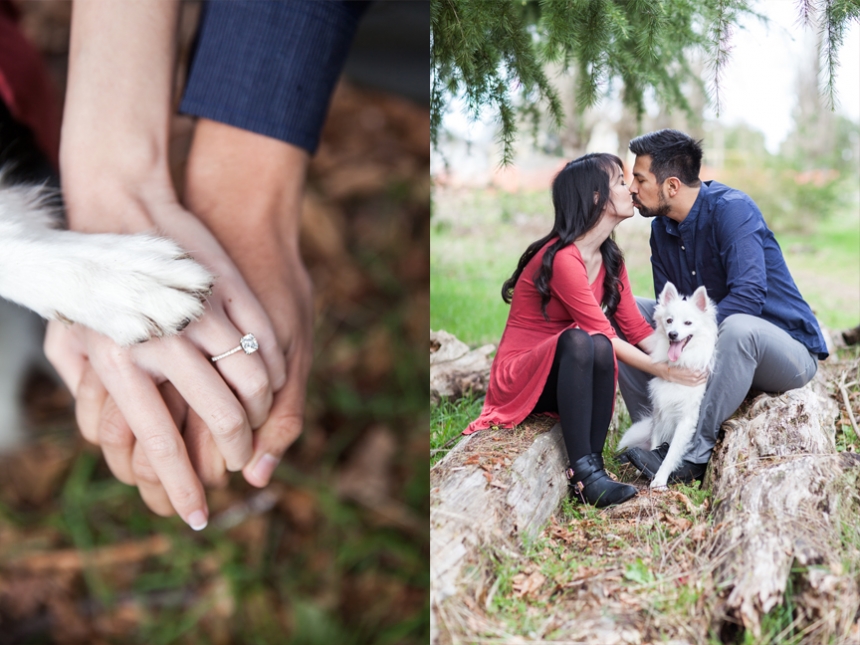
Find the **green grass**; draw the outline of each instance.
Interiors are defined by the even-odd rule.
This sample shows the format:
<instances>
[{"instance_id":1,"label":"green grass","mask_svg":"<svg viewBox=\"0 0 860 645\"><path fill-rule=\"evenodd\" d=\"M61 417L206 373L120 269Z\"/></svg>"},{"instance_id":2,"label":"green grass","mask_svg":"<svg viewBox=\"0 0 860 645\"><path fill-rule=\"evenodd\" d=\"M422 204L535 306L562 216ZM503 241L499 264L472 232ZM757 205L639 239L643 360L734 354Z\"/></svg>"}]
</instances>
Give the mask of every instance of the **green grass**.
<instances>
[{"instance_id":1,"label":"green grass","mask_svg":"<svg viewBox=\"0 0 860 645\"><path fill-rule=\"evenodd\" d=\"M818 223L815 232L809 236L786 235L778 238L793 276L802 294L823 324L834 330L850 328L860 323L860 220L857 204L836 216Z\"/></svg>"},{"instance_id":2,"label":"green grass","mask_svg":"<svg viewBox=\"0 0 860 645\"><path fill-rule=\"evenodd\" d=\"M446 197L442 203L435 204L434 219L431 225L430 287L431 299L430 327L434 330L444 329L470 345L497 343L506 322L509 307L501 298L501 284L510 277L527 245L548 232L552 222L545 217L552 212L546 191L512 194L489 190L482 190Z\"/></svg>"},{"instance_id":3,"label":"green grass","mask_svg":"<svg viewBox=\"0 0 860 645\"><path fill-rule=\"evenodd\" d=\"M426 633L426 610L396 624L387 624L386 608L374 606L362 617L344 617L332 602L320 602L317 596L336 581L348 585L353 577L384 590L407 584L420 590L429 584L425 546L407 544L397 531L365 523L363 511L337 498L326 479L280 467L274 476L282 484L314 495L316 520L326 525L313 540L289 527L282 517L274 517L256 541L237 529L223 530L211 525L202 533L191 533L179 518L157 518L145 508L136 489L116 482L107 472L103 462L90 450L76 457L52 514L40 521L55 528L64 541L82 551L161 533L171 541L170 552L143 561L125 593L137 600L143 612L139 630L131 642L158 644L205 642L212 624L201 626L202 618L211 621L220 597L199 589L214 581L222 581L234 607L230 643L284 643L283 616L288 613L293 629L289 643L310 645L419 642ZM84 583L103 613L118 605L116 569L84 568ZM34 528L31 521L3 513L17 529ZM291 534L291 557L284 557L282 539ZM427 480L422 473L418 488L426 500Z\"/></svg>"},{"instance_id":4,"label":"green grass","mask_svg":"<svg viewBox=\"0 0 860 645\"><path fill-rule=\"evenodd\" d=\"M466 260L458 267L439 263L431 265L431 305L430 328L434 330L442 329L471 344L498 343L507 318L509 307L501 298L501 284L511 275L507 267Z\"/></svg>"},{"instance_id":5,"label":"green grass","mask_svg":"<svg viewBox=\"0 0 860 645\"><path fill-rule=\"evenodd\" d=\"M483 397L465 397L456 401L443 400L440 404L431 407L431 466L443 458L454 444L463 430L473 420L479 415L483 404Z\"/></svg>"}]
</instances>

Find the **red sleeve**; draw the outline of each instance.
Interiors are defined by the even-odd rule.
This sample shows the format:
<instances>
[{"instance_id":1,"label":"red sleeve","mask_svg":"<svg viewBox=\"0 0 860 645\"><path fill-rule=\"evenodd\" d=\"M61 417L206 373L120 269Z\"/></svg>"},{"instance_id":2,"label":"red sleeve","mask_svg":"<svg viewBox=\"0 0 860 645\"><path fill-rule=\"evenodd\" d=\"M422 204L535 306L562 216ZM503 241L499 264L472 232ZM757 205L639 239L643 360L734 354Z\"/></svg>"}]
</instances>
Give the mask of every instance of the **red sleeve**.
<instances>
[{"instance_id":1,"label":"red sleeve","mask_svg":"<svg viewBox=\"0 0 860 645\"><path fill-rule=\"evenodd\" d=\"M636 304L629 282L626 267L622 264L619 277L621 284L620 301L615 314L615 320L630 344L636 345L648 336L653 333L653 329L641 314Z\"/></svg>"},{"instance_id":2,"label":"red sleeve","mask_svg":"<svg viewBox=\"0 0 860 645\"><path fill-rule=\"evenodd\" d=\"M576 248L572 245L559 251L555 256L553 264L553 275L549 285L552 295L562 303L575 323L582 329L590 334L601 333L611 339L617 337L617 335L606 317L588 282L587 270L581 257L578 252L567 252Z\"/></svg>"}]
</instances>

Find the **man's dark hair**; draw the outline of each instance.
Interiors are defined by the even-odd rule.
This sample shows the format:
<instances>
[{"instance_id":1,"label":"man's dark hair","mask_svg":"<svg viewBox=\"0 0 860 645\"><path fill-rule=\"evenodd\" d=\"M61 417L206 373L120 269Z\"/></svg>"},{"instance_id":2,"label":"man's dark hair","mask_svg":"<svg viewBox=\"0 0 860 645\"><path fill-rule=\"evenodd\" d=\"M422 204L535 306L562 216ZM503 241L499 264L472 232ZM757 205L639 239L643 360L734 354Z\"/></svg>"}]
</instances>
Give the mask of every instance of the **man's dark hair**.
<instances>
[{"instance_id":1,"label":"man's dark hair","mask_svg":"<svg viewBox=\"0 0 860 645\"><path fill-rule=\"evenodd\" d=\"M701 145L702 141L696 141L685 133L671 129L664 129L639 136L629 143L629 149L637 156L647 155L651 157L650 171L655 175L657 181L660 185L669 177L677 177L683 184L693 187L700 185L699 174L703 153Z\"/></svg>"}]
</instances>

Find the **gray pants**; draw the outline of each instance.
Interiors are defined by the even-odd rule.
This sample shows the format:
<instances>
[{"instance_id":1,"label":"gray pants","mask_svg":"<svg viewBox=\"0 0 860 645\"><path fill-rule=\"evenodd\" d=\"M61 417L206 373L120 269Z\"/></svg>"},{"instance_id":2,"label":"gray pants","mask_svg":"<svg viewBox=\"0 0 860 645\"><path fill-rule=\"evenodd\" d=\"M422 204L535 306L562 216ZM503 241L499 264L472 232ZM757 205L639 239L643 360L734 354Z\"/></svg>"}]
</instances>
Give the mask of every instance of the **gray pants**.
<instances>
[{"instance_id":1,"label":"gray pants","mask_svg":"<svg viewBox=\"0 0 860 645\"><path fill-rule=\"evenodd\" d=\"M817 371L817 359L805 346L771 323L755 316L736 314L726 318L719 326L715 368L708 382L701 408L696 433L684 458L692 463L707 463L716 441L721 424L737 410L751 388L766 392L781 392L801 387L810 381ZM650 413L648 382L653 376L619 362L619 387L634 423ZM637 304L644 317L654 327L653 312L657 301L636 297Z\"/></svg>"}]
</instances>

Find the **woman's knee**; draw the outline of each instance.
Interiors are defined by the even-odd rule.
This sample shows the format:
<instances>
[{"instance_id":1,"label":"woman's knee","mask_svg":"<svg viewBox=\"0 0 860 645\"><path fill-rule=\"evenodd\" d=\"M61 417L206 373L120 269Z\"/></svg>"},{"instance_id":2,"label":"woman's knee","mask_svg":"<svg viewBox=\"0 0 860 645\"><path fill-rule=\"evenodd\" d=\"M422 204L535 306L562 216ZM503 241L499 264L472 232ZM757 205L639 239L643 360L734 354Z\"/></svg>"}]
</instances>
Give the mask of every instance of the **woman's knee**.
<instances>
[{"instance_id":1,"label":"woman's knee","mask_svg":"<svg viewBox=\"0 0 860 645\"><path fill-rule=\"evenodd\" d=\"M594 357L594 346L591 336L586 332L581 329L575 328L566 330L559 336L557 352L561 358L580 360L592 361Z\"/></svg>"},{"instance_id":2,"label":"woman's knee","mask_svg":"<svg viewBox=\"0 0 860 645\"><path fill-rule=\"evenodd\" d=\"M594 347L594 357L595 367L605 369L610 369L614 370L615 363L614 358L614 350L611 342L609 338L602 334L596 334L592 336L592 340Z\"/></svg>"}]
</instances>

